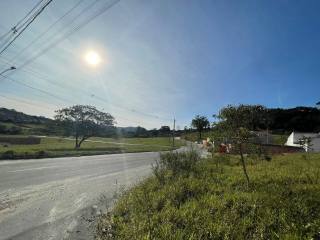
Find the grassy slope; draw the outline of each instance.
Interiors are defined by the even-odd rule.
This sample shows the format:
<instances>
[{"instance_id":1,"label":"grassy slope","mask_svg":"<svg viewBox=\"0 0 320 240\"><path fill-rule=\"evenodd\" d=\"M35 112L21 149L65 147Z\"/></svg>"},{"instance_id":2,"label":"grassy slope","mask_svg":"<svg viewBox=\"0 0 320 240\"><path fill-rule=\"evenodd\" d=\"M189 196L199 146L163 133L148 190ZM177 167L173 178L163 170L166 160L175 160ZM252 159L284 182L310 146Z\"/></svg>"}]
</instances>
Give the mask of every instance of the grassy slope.
<instances>
[{"instance_id":1,"label":"grassy slope","mask_svg":"<svg viewBox=\"0 0 320 240\"><path fill-rule=\"evenodd\" d=\"M307 158L303 153L281 156L276 156L269 162L258 160L248 160L248 170L251 180L251 186L248 190L238 158L219 157L220 167L216 168L216 163L211 159L203 161L186 176L180 175L173 178L167 170L165 184L161 184L159 178L151 177L122 196L115 206L113 213L102 216L101 220L98 226L98 234L100 239L291 239L310 239L320 237L320 154L314 154Z\"/></svg>"},{"instance_id":2,"label":"grassy slope","mask_svg":"<svg viewBox=\"0 0 320 240\"><path fill-rule=\"evenodd\" d=\"M7 147L0 145L0 159L21 158L33 158L52 157L69 156L88 155L112 153L129 152L159 151L169 150L172 149L170 139L165 137L161 138L125 138L121 139L101 138L94 138L88 139L94 141L104 141L102 142L89 142L91 141L84 142L79 150L74 150L74 141L58 138L42 138L40 144L36 145L11 145ZM176 147L179 147L183 145L182 141L176 141ZM128 144L138 144L136 145L126 145ZM13 155L9 152L13 150ZM112 143L103 143L105 142L114 142Z\"/></svg>"}]
</instances>

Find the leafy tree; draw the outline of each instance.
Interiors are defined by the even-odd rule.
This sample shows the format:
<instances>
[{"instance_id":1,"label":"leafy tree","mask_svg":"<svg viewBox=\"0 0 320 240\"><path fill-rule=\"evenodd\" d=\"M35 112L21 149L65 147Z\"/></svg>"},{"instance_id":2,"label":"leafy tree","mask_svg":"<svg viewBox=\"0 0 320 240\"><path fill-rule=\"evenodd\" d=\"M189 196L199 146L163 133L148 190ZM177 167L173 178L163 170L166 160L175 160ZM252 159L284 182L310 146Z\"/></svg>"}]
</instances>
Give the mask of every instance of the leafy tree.
<instances>
[{"instance_id":1,"label":"leafy tree","mask_svg":"<svg viewBox=\"0 0 320 240\"><path fill-rule=\"evenodd\" d=\"M159 131L155 128L150 130L149 129L149 133L151 137L157 137L159 133Z\"/></svg>"},{"instance_id":2,"label":"leafy tree","mask_svg":"<svg viewBox=\"0 0 320 240\"><path fill-rule=\"evenodd\" d=\"M161 126L160 130L159 128L159 133L163 136L169 136L171 132L170 127L168 126Z\"/></svg>"},{"instance_id":3,"label":"leafy tree","mask_svg":"<svg viewBox=\"0 0 320 240\"><path fill-rule=\"evenodd\" d=\"M216 125L216 126L224 136L230 139L236 146L239 152L244 174L246 179L249 186L250 182L246 167L244 156L244 145L249 142L251 135L250 130L254 128L257 123L256 118L260 112L263 112L263 107L246 105L242 105L236 106L229 105L226 107L221 109L219 115L217 116L220 121Z\"/></svg>"},{"instance_id":4,"label":"leafy tree","mask_svg":"<svg viewBox=\"0 0 320 240\"><path fill-rule=\"evenodd\" d=\"M139 126L136 128L135 137L148 137L148 131L144 128Z\"/></svg>"},{"instance_id":5,"label":"leafy tree","mask_svg":"<svg viewBox=\"0 0 320 240\"><path fill-rule=\"evenodd\" d=\"M196 128L199 134L199 141L201 138L202 131L210 126L209 120L204 116L196 115L192 121L191 126L192 124L192 127Z\"/></svg>"},{"instance_id":6,"label":"leafy tree","mask_svg":"<svg viewBox=\"0 0 320 240\"><path fill-rule=\"evenodd\" d=\"M87 105L76 105L71 107L61 109L56 111L55 120L57 120L60 125L64 127L65 131L69 132L75 136L75 148L78 149L85 140L102 132L107 128L114 126L114 117L107 113L102 112L96 109L95 107Z\"/></svg>"}]
</instances>

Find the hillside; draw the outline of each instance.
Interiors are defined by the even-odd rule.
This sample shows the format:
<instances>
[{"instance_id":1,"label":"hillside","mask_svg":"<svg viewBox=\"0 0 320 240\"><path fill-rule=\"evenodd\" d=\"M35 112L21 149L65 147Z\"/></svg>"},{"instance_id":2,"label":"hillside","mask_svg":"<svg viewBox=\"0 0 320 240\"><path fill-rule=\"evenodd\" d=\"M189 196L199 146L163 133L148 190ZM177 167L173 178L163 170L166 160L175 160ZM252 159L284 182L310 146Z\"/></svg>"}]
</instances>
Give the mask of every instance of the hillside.
<instances>
[{"instance_id":1,"label":"hillside","mask_svg":"<svg viewBox=\"0 0 320 240\"><path fill-rule=\"evenodd\" d=\"M0 122L6 122L20 124L44 124L49 122L53 120L50 119L42 116L34 116L19 112L13 109L1 108L0 109Z\"/></svg>"},{"instance_id":2,"label":"hillside","mask_svg":"<svg viewBox=\"0 0 320 240\"><path fill-rule=\"evenodd\" d=\"M57 125L55 121L51 119L41 116L35 116L26 114L22 112L19 112L13 109L0 108L0 134L5 134L14 135L18 134L27 135L54 135L58 136L65 135L64 129ZM161 128L158 131L157 129L149 130L139 126L130 126L126 127L113 127L108 129L103 133L101 133L100 137L167 137L171 135L170 127L168 132L164 132Z\"/></svg>"}]
</instances>

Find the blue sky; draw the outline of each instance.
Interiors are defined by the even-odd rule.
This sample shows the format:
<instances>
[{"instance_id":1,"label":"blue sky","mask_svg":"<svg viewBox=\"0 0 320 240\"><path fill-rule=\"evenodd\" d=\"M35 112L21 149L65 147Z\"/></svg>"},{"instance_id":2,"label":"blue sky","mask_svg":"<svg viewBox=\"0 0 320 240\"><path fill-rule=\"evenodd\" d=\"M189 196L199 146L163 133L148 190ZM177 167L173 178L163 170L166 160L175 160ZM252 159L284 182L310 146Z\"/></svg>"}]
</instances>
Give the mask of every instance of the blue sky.
<instances>
[{"instance_id":1,"label":"blue sky","mask_svg":"<svg viewBox=\"0 0 320 240\"><path fill-rule=\"evenodd\" d=\"M299 105L313 106L319 101L320 77L320 34L319 1L269 0L261 1L169 0L121 0L119 3L89 24L25 67L24 71L11 72L11 77L32 86L53 93L53 97L4 79L0 79L0 105L33 114L52 117L55 109L74 104L90 104L111 113L115 116L119 126L139 125L151 128L171 123L171 119L175 117L180 128L190 124L192 117L198 113L210 117L226 104L262 104L268 107L293 107ZM0 69L7 68L2 59L9 60L69 9L76 4L79 0L55 0L0 58ZM15 24L38 1L34 0L0 1L0 35ZM61 29L67 29L68 17L11 63L18 67L61 34ZM96 68L88 67L83 60L83 56L91 48L101 55L103 62ZM83 0L77 12L93 1ZM108 0L101 0L92 10L98 9Z\"/></svg>"}]
</instances>

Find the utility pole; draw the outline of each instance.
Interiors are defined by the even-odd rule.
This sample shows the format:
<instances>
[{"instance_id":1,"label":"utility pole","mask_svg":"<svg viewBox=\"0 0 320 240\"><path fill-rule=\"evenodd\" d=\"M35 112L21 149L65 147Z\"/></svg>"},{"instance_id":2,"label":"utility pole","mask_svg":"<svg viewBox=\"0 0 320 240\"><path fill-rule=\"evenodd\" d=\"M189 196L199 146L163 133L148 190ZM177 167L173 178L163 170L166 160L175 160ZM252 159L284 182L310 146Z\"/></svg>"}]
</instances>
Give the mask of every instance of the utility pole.
<instances>
[{"instance_id":1,"label":"utility pole","mask_svg":"<svg viewBox=\"0 0 320 240\"><path fill-rule=\"evenodd\" d=\"M173 135L173 142L172 140L173 146L174 148L175 146L175 121L176 121L174 117L173 128L173 132L172 137Z\"/></svg>"}]
</instances>

